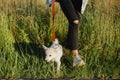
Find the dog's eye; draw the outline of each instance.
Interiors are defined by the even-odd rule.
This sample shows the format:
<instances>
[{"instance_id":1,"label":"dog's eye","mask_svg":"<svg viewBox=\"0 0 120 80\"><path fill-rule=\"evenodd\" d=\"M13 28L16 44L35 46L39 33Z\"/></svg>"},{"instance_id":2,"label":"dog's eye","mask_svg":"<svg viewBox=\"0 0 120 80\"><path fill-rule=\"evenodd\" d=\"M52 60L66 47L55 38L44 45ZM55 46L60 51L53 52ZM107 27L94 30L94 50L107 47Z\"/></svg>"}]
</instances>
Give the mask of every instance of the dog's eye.
<instances>
[{"instance_id":1,"label":"dog's eye","mask_svg":"<svg viewBox=\"0 0 120 80\"><path fill-rule=\"evenodd\" d=\"M51 57L51 55L48 56Z\"/></svg>"}]
</instances>

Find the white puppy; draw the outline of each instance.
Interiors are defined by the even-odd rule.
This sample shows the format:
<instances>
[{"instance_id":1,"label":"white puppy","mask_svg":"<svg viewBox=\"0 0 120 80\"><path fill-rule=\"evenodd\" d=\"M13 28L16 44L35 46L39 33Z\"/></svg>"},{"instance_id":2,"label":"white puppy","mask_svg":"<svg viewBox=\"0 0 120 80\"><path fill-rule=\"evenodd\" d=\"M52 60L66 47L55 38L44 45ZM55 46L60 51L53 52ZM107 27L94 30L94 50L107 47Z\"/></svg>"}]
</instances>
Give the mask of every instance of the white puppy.
<instances>
[{"instance_id":1,"label":"white puppy","mask_svg":"<svg viewBox=\"0 0 120 80\"><path fill-rule=\"evenodd\" d=\"M54 42L53 40L53 44L49 47L47 47L43 45L43 49L45 50L46 58L45 59L47 62L54 61L57 63L57 71L61 70L60 69L61 61L60 60L63 54L62 46L59 44L57 39L56 38Z\"/></svg>"}]
</instances>

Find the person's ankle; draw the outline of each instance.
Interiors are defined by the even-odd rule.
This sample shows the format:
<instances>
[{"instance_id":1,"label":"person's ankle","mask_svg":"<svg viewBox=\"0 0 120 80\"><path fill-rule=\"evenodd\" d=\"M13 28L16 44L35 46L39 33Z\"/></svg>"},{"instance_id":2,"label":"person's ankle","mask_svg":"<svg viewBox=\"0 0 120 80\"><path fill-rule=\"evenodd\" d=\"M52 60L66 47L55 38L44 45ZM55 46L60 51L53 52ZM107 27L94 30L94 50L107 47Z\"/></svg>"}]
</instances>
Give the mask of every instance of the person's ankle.
<instances>
[{"instance_id":1,"label":"person's ankle","mask_svg":"<svg viewBox=\"0 0 120 80\"><path fill-rule=\"evenodd\" d=\"M72 56L73 58L77 56L78 54L78 50L72 50Z\"/></svg>"}]
</instances>

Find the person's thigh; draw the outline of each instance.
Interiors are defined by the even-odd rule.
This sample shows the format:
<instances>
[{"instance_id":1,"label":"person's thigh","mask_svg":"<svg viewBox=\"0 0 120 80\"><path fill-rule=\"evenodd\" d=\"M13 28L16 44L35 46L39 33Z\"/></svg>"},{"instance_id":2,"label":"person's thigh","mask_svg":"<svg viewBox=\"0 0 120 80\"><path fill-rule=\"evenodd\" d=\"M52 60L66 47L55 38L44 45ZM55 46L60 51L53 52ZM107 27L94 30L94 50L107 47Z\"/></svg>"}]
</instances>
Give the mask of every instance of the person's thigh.
<instances>
[{"instance_id":1,"label":"person's thigh","mask_svg":"<svg viewBox=\"0 0 120 80\"><path fill-rule=\"evenodd\" d=\"M73 21L72 22L77 19L79 19L78 14L77 16L76 11L73 3L72 0L59 0L60 5L63 12L67 18L69 22Z\"/></svg>"},{"instance_id":2,"label":"person's thigh","mask_svg":"<svg viewBox=\"0 0 120 80\"><path fill-rule=\"evenodd\" d=\"M80 13L81 13L82 4L82 0L72 0L73 5L76 11Z\"/></svg>"}]
</instances>

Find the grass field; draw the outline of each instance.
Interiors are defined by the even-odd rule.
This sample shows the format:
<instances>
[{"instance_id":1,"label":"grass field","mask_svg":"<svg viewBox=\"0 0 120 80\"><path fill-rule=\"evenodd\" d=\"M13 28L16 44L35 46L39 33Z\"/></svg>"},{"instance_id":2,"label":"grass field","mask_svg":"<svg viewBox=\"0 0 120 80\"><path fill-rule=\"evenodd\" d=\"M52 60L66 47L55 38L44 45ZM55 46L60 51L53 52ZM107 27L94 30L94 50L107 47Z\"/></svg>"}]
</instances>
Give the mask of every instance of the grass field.
<instances>
[{"instance_id":1,"label":"grass field","mask_svg":"<svg viewBox=\"0 0 120 80\"><path fill-rule=\"evenodd\" d=\"M119 78L120 76L120 0L115 0L117 1L111 0L89 0L89 3L86 8L84 16L81 17L79 26L79 53L85 61L86 65L82 67L72 67L72 59L71 55L67 55L63 56L61 62L62 60L61 70L60 74L56 74L56 64L52 63L47 63L44 59L45 55L41 45L44 44L49 47L51 43L51 12L49 6L48 8L44 1L45 0L0 0L0 78L7 78L11 79L18 78L62 78L68 77L73 78L76 80L80 78ZM61 10L59 6L60 5L56 3L56 5L55 28L56 34L59 39L60 43L64 47L67 31L68 26L66 19Z\"/></svg>"}]
</instances>

